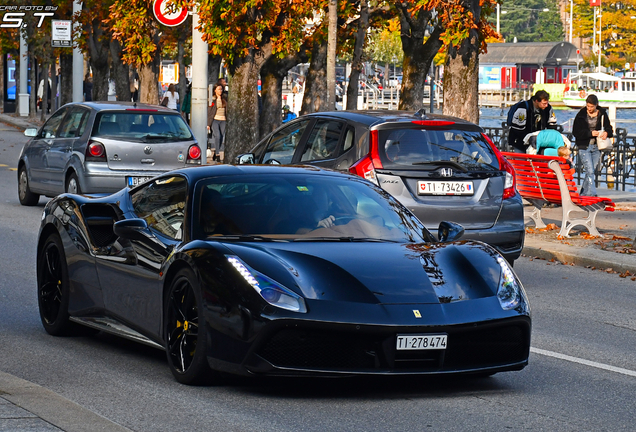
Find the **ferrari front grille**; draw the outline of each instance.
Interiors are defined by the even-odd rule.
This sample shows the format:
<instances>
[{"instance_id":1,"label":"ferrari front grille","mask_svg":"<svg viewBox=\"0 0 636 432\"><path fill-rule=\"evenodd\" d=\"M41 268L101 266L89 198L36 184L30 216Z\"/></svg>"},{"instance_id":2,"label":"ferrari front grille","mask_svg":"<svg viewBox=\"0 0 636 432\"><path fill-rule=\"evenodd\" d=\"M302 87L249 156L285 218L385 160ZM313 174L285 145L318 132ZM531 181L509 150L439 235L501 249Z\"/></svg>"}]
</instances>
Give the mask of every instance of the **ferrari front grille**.
<instances>
[{"instance_id":1,"label":"ferrari front grille","mask_svg":"<svg viewBox=\"0 0 636 432\"><path fill-rule=\"evenodd\" d=\"M309 329L284 329L275 334L258 352L261 357L273 365L279 367L299 369L314 369L340 371L379 372L432 372L467 371L481 368L505 366L520 363L528 359L530 330L524 323L504 325L462 326L448 327L445 332L449 335L446 350L395 351L395 333L391 333L384 329L377 333L366 333L342 331L338 332Z\"/></svg>"}]
</instances>

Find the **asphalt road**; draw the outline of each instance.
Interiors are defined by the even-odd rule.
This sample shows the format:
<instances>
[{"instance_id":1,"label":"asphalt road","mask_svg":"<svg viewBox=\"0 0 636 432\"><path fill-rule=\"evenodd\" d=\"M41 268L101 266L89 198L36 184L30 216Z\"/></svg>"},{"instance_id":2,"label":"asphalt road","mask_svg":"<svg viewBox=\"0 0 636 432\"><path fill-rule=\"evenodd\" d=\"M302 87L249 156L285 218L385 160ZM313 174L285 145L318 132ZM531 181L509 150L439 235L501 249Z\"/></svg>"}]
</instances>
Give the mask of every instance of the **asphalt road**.
<instances>
[{"instance_id":1,"label":"asphalt road","mask_svg":"<svg viewBox=\"0 0 636 432\"><path fill-rule=\"evenodd\" d=\"M451 378L280 380L254 380L238 379L217 387L186 387L173 381L163 352L106 335L87 337L57 338L46 335L38 317L35 282L35 244L44 198L37 207L21 207L17 198L16 164L19 151L26 139L17 130L0 124L0 321L0 370L44 387L134 431L214 430L233 431L458 431L540 430L559 431L603 430L633 430L636 388L636 285L632 281L596 271L523 258L514 265L531 299L533 315L533 338L530 365L521 372L512 372L479 379Z\"/></svg>"}]
</instances>

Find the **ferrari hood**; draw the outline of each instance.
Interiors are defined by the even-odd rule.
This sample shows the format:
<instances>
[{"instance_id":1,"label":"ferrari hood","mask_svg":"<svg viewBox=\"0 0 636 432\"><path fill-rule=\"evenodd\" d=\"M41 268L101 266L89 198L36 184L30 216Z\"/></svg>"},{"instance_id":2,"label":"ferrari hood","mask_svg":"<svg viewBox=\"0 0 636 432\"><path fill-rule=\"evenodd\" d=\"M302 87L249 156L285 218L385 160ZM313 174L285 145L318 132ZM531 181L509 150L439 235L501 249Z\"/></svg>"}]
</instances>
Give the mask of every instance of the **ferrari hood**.
<instances>
[{"instance_id":1,"label":"ferrari hood","mask_svg":"<svg viewBox=\"0 0 636 432\"><path fill-rule=\"evenodd\" d=\"M494 296L496 292L501 270L495 258L496 252L487 246L474 242L415 244L360 242L317 242L255 243L224 243L227 247L252 268L310 299L387 304L408 304L445 303Z\"/></svg>"}]
</instances>

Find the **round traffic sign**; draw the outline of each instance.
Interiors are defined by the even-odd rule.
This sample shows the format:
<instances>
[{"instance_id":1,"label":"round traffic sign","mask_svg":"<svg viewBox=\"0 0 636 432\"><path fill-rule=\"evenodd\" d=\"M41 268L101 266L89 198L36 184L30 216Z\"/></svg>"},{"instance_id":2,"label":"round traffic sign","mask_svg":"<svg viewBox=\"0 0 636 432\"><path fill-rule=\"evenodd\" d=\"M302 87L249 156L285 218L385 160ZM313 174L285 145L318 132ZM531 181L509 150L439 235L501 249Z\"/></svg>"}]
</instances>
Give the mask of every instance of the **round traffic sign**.
<instances>
[{"instance_id":1,"label":"round traffic sign","mask_svg":"<svg viewBox=\"0 0 636 432\"><path fill-rule=\"evenodd\" d=\"M168 0L154 0L153 5L153 11L156 18L160 23L166 26L177 26L181 24L186 20L188 13L187 8L181 8L174 12L170 12L168 9Z\"/></svg>"}]
</instances>

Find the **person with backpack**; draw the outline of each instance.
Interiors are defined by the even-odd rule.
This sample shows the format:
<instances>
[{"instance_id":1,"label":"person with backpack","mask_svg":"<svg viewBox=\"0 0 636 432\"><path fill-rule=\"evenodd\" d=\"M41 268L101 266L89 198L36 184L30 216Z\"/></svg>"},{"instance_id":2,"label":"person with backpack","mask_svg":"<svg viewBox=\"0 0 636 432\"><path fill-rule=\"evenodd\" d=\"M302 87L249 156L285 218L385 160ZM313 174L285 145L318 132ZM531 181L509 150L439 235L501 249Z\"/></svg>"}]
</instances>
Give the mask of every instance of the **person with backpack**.
<instances>
[{"instance_id":1,"label":"person with backpack","mask_svg":"<svg viewBox=\"0 0 636 432\"><path fill-rule=\"evenodd\" d=\"M524 138L530 133L546 129L556 129L557 123L556 116L549 102L549 94L543 90L538 90L530 100L519 102L511 107L508 113L507 122L509 129L508 141L509 145L513 147L513 151L519 153L526 153L528 145L524 143Z\"/></svg>"},{"instance_id":2,"label":"person with backpack","mask_svg":"<svg viewBox=\"0 0 636 432\"><path fill-rule=\"evenodd\" d=\"M528 145L526 153L550 156L558 156L558 149L563 146L571 147L571 142L567 137L556 130L552 129L547 129L528 134L524 139L524 144Z\"/></svg>"}]
</instances>

